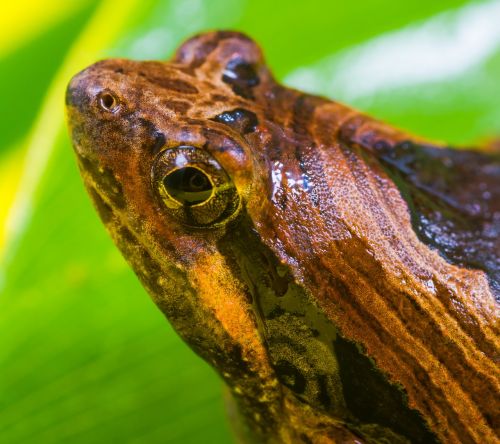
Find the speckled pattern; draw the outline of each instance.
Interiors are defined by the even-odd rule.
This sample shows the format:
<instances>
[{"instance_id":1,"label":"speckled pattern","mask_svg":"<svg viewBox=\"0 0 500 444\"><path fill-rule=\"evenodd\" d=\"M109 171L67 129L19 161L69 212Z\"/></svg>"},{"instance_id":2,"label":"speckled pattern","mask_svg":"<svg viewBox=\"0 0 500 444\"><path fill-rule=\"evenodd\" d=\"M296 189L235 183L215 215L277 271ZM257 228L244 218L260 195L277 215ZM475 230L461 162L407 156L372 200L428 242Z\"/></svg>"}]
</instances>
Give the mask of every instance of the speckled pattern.
<instances>
[{"instance_id":1,"label":"speckled pattern","mask_svg":"<svg viewBox=\"0 0 500 444\"><path fill-rule=\"evenodd\" d=\"M105 226L141 281L182 338L218 371L227 384L242 422L236 430L241 441L275 443L373 443L487 443L499 442L498 308L495 300L500 288L500 157L497 149L457 151L430 143L388 126L339 103L283 87L274 81L256 44L246 36L232 32L212 32L189 39L169 62L138 62L119 59L100 61L73 77L67 92L67 111L70 130L83 179Z\"/></svg>"}]
</instances>

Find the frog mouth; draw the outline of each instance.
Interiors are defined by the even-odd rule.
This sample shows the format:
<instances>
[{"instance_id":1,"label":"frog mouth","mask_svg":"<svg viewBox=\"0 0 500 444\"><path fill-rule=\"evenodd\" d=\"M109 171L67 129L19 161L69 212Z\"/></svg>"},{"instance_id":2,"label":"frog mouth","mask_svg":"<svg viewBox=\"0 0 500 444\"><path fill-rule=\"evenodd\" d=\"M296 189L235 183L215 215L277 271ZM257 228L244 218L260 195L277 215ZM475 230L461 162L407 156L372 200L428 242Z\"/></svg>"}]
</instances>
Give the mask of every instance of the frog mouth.
<instances>
[{"instance_id":1,"label":"frog mouth","mask_svg":"<svg viewBox=\"0 0 500 444\"><path fill-rule=\"evenodd\" d=\"M98 162L82 155L75 149L77 156L78 164L85 187L101 220L110 234L115 240L116 244L125 244L115 237L119 230L126 225L122 220L118 212L124 208L126 203L122 192L122 188L116 179L111 170L100 167Z\"/></svg>"},{"instance_id":2,"label":"frog mouth","mask_svg":"<svg viewBox=\"0 0 500 444\"><path fill-rule=\"evenodd\" d=\"M125 207L125 200L121 192L121 188L110 170L98 167L98 162L92 161L83 156L78 156L79 164L87 191L101 220L122 254L151 295L160 295L163 289L160 283L162 274L161 266L152 258L147 249L129 227L123 219L123 214L119 211Z\"/></svg>"},{"instance_id":3,"label":"frog mouth","mask_svg":"<svg viewBox=\"0 0 500 444\"><path fill-rule=\"evenodd\" d=\"M99 194L101 199L104 195L112 208L122 209L125 208L126 202L123 194L123 190L121 184L116 178L112 170L108 168L100 166L98 161L92 160L76 151L80 170L85 179L86 186L90 189Z\"/></svg>"}]
</instances>

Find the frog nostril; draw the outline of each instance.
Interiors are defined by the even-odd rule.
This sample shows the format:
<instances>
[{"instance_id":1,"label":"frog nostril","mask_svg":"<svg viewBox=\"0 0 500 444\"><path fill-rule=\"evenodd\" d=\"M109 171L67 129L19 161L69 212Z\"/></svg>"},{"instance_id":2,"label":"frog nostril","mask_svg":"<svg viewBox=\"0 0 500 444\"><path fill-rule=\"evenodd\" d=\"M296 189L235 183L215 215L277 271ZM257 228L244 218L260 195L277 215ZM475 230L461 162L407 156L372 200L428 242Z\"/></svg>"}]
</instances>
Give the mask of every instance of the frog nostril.
<instances>
[{"instance_id":1,"label":"frog nostril","mask_svg":"<svg viewBox=\"0 0 500 444\"><path fill-rule=\"evenodd\" d=\"M98 100L99 106L106 111L113 112L117 111L119 104L118 99L111 93L107 91L100 93Z\"/></svg>"},{"instance_id":2,"label":"frog nostril","mask_svg":"<svg viewBox=\"0 0 500 444\"><path fill-rule=\"evenodd\" d=\"M106 109L112 108L115 102L114 98L110 95L108 94L106 94L102 96L100 100L101 100L101 105L102 103L103 107L108 108Z\"/></svg>"}]
</instances>

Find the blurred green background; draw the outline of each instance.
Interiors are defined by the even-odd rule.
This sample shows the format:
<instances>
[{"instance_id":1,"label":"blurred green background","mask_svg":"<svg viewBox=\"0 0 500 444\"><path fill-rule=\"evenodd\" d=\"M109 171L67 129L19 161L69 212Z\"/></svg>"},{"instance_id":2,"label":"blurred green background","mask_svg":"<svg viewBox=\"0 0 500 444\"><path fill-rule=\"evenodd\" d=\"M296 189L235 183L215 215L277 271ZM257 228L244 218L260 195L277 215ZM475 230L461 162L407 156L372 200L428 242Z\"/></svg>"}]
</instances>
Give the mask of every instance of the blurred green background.
<instances>
[{"instance_id":1,"label":"blurred green background","mask_svg":"<svg viewBox=\"0 0 500 444\"><path fill-rule=\"evenodd\" d=\"M141 59L166 59L187 36L206 29L225 28L243 30L259 41L276 76L290 85L339 99L423 136L460 145L479 142L500 133L500 1L423 0L402 2L394 0L333 1L167 0L75 1L50 0L3 2L0 23L0 93L2 108L0 137L0 443L232 443L224 411L221 383L213 371L184 345L152 303L107 236L85 194L73 156L64 123L63 98L65 85L72 74L100 58L117 56Z\"/></svg>"}]
</instances>

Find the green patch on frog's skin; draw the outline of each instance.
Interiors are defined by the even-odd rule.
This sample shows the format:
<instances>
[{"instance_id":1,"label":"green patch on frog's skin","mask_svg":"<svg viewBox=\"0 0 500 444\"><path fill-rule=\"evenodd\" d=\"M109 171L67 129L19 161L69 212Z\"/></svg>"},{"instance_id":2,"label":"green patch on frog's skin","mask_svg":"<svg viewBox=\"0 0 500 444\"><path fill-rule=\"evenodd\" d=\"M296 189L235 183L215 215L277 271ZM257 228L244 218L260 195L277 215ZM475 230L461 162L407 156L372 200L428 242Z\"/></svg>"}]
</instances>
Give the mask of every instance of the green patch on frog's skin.
<instances>
[{"instance_id":1,"label":"green patch on frog's skin","mask_svg":"<svg viewBox=\"0 0 500 444\"><path fill-rule=\"evenodd\" d=\"M219 250L225 255L234 275L246 285L261 334L266 343L271 362L281 383L288 388L300 399L315 408L345 421L347 427L360 434L370 442L430 444L438 442L436 436L429 430L420 414L408 406L408 400L403 388L391 382L362 351L358 346L342 337L338 330L317 305L309 294L293 277L289 268L280 262L260 240L249 217L243 214L218 243Z\"/></svg>"},{"instance_id":2,"label":"green patch on frog's skin","mask_svg":"<svg viewBox=\"0 0 500 444\"><path fill-rule=\"evenodd\" d=\"M281 382L309 404L336 416L345 416L346 412L336 359L332 353L330 344L334 341L337 333L334 327L318 309L302 287L295 282L287 267L280 264L272 254L259 240L252 227L249 219L243 216L219 243L219 247L226 256L228 264L237 264L237 268L231 267L238 278L246 284L258 325L266 341L271 360Z\"/></svg>"}]
</instances>

